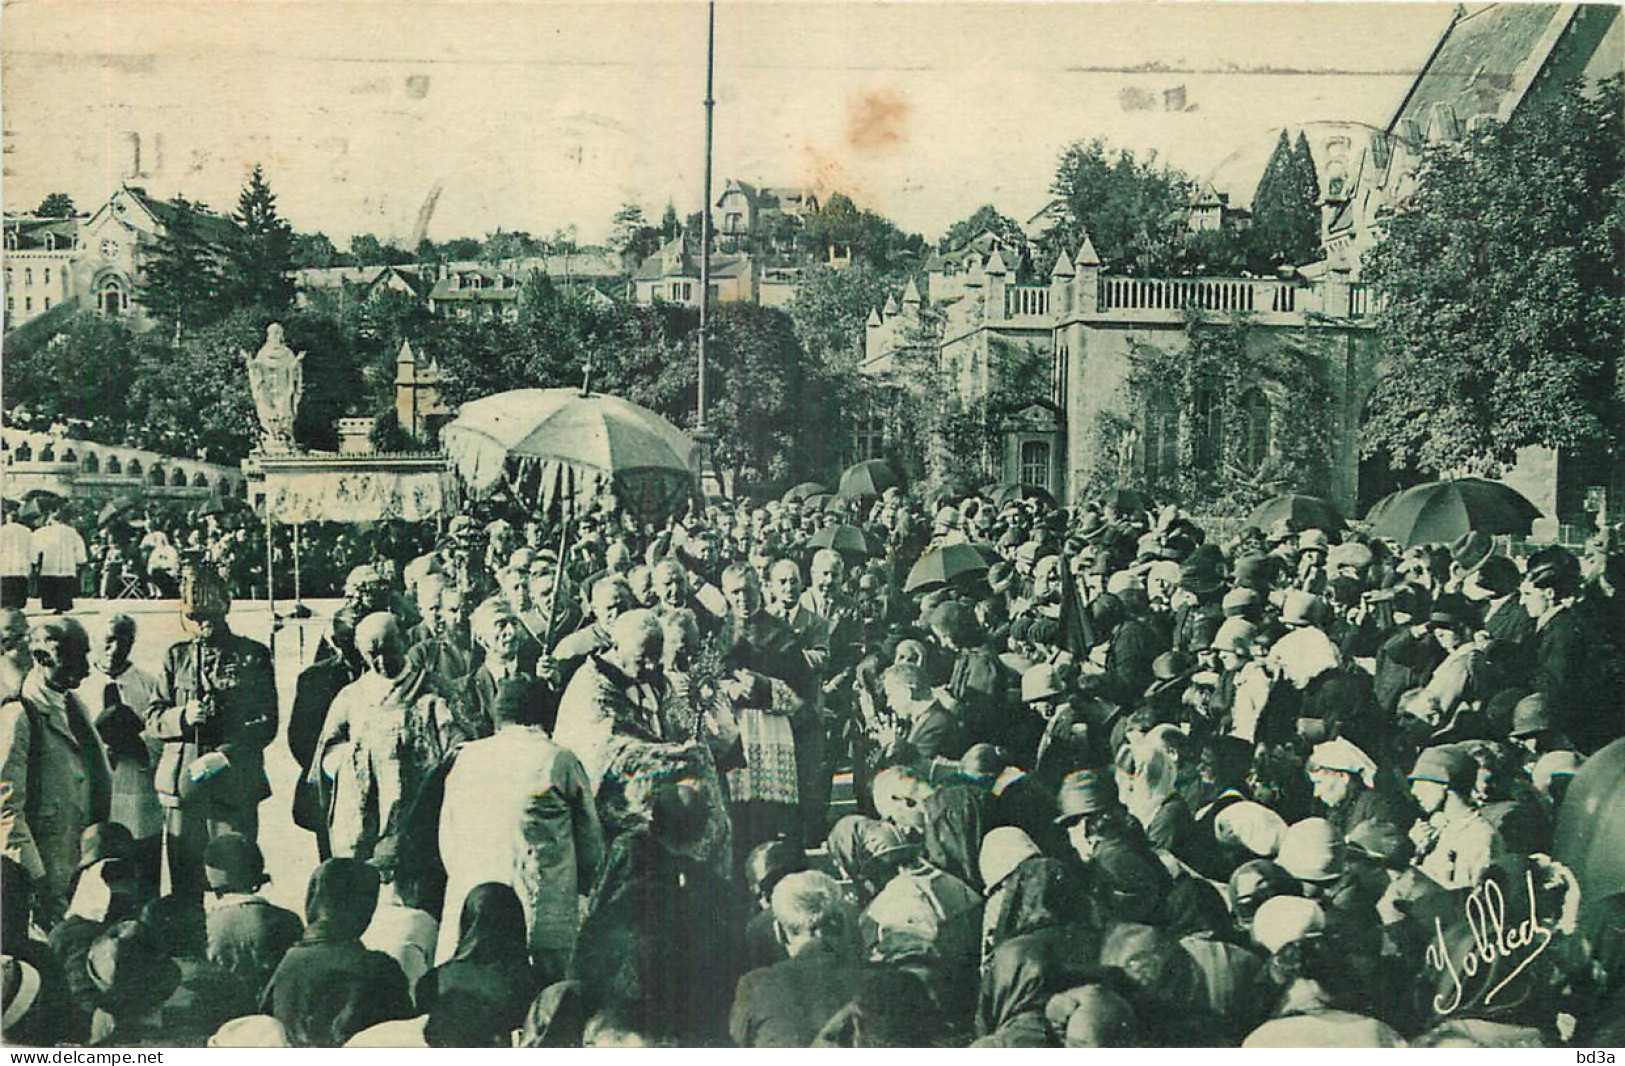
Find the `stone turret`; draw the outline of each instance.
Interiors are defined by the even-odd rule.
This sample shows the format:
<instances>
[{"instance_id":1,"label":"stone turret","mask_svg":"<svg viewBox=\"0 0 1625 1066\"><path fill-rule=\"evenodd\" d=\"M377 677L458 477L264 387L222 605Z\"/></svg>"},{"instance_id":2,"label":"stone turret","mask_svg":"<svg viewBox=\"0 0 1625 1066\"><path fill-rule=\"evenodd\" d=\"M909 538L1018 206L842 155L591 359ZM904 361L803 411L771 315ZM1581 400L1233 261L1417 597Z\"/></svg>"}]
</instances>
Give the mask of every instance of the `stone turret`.
<instances>
[{"instance_id":1,"label":"stone turret","mask_svg":"<svg viewBox=\"0 0 1625 1066\"><path fill-rule=\"evenodd\" d=\"M1052 313L1065 314L1072 310L1073 305L1075 270L1070 257L1063 248L1059 253L1050 273L1050 297Z\"/></svg>"},{"instance_id":2,"label":"stone turret","mask_svg":"<svg viewBox=\"0 0 1625 1066\"><path fill-rule=\"evenodd\" d=\"M437 418L450 413L441 400L442 373L432 358L426 363L421 363L409 342L404 342L397 356L395 408L398 422L403 431L426 441L437 427L434 423Z\"/></svg>"},{"instance_id":3,"label":"stone turret","mask_svg":"<svg viewBox=\"0 0 1625 1066\"><path fill-rule=\"evenodd\" d=\"M1089 236L1085 233L1080 247L1074 259L1076 304L1079 308L1092 311L1099 306L1101 268L1102 264Z\"/></svg>"}]
</instances>

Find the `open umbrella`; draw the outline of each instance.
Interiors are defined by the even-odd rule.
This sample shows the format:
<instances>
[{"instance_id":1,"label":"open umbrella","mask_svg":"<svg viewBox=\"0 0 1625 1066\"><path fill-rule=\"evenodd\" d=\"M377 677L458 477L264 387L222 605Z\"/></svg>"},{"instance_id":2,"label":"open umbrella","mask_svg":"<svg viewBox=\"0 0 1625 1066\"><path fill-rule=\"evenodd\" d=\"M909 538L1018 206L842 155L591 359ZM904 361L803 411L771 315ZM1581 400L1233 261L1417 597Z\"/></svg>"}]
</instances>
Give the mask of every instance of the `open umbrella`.
<instances>
[{"instance_id":1,"label":"open umbrella","mask_svg":"<svg viewBox=\"0 0 1625 1066\"><path fill-rule=\"evenodd\" d=\"M1046 489L1036 486L1024 484L1010 484L1006 483L993 489L989 497L992 503L1001 508L1010 503L1020 500L1037 502L1051 508L1057 508L1058 504L1053 495Z\"/></svg>"},{"instance_id":2,"label":"open umbrella","mask_svg":"<svg viewBox=\"0 0 1625 1066\"><path fill-rule=\"evenodd\" d=\"M1625 819L1618 817L1625 800L1625 739L1616 740L1585 759L1572 781L1561 805L1554 839L1553 856L1571 869L1581 887L1582 923L1593 920L1602 913L1596 905L1625 889Z\"/></svg>"},{"instance_id":3,"label":"open umbrella","mask_svg":"<svg viewBox=\"0 0 1625 1066\"><path fill-rule=\"evenodd\" d=\"M806 541L809 548L831 548L839 552L868 555L872 552L867 537L858 527L848 524L835 524L821 527Z\"/></svg>"},{"instance_id":4,"label":"open umbrella","mask_svg":"<svg viewBox=\"0 0 1625 1066\"><path fill-rule=\"evenodd\" d=\"M1256 507L1248 517L1247 524L1266 531L1284 519L1296 530L1318 529L1331 533L1340 532L1345 526L1345 521L1335 505L1320 497L1291 493L1273 497Z\"/></svg>"},{"instance_id":5,"label":"open umbrella","mask_svg":"<svg viewBox=\"0 0 1625 1066\"><path fill-rule=\"evenodd\" d=\"M808 497L823 494L828 494L830 490L826 486L814 481L807 481L798 484L786 491L781 498L784 502L804 502Z\"/></svg>"},{"instance_id":6,"label":"open umbrella","mask_svg":"<svg viewBox=\"0 0 1625 1066\"><path fill-rule=\"evenodd\" d=\"M959 583L970 577L985 575L991 565L984 552L974 545L967 543L954 543L937 547L924 553L909 571L903 590L909 593L937 588L950 584Z\"/></svg>"},{"instance_id":7,"label":"open umbrella","mask_svg":"<svg viewBox=\"0 0 1625 1066\"><path fill-rule=\"evenodd\" d=\"M804 511L821 511L828 510L830 504L839 498L830 493L824 492L804 497L801 502Z\"/></svg>"},{"instance_id":8,"label":"open umbrella","mask_svg":"<svg viewBox=\"0 0 1625 1066\"><path fill-rule=\"evenodd\" d=\"M1145 494L1137 489L1119 486L1108 490L1099 498L1102 506L1111 507L1121 514L1132 514L1150 510L1151 502Z\"/></svg>"},{"instance_id":9,"label":"open umbrella","mask_svg":"<svg viewBox=\"0 0 1625 1066\"><path fill-rule=\"evenodd\" d=\"M1478 478L1464 478L1427 483L1405 490L1373 510L1372 535L1393 539L1403 547L1431 544L1448 544L1472 530L1487 534L1528 534L1533 520L1541 516L1539 508L1515 490L1502 483Z\"/></svg>"},{"instance_id":10,"label":"open umbrella","mask_svg":"<svg viewBox=\"0 0 1625 1066\"><path fill-rule=\"evenodd\" d=\"M838 490L838 495L849 499L882 494L886 489L901 486L901 480L889 464L881 460L869 460L855 464L843 473Z\"/></svg>"},{"instance_id":11,"label":"open umbrella","mask_svg":"<svg viewBox=\"0 0 1625 1066\"><path fill-rule=\"evenodd\" d=\"M566 518L598 494L612 490L628 513L648 521L668 516L694 496L693 442L682 431L654 412L617 397L570 388L514 390L467 403L441 433L444 447L470 492L483 497L505 484L512 494L546 511L558 504Z\"/></svg>"}]
</instances>

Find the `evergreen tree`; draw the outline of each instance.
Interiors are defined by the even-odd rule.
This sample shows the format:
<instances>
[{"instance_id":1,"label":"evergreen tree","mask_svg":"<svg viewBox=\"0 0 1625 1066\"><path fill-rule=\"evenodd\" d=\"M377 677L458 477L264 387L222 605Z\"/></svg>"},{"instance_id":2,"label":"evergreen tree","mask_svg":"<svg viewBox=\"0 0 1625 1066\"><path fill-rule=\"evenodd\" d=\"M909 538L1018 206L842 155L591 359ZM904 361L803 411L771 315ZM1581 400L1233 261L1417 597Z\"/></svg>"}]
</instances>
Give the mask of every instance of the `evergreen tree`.
<instances>
[{"instance_id":1,"label":"evergreen tree","mask_svg":"<svg viewBox=\"0 0 1625 1066\"><path fill-rule=\"evenodd\" d=\"M237 212L232 218L237 229L229 253L232 275L229 295L234 305L240 307L258 306L275 313L287 309L293 301L294 287L292 277L294 238L292 228L277 212L276 201L260 165L256 165L240 195Z\"/></svg>"},{"instance_id":2,"label":"evergreen tree","mask_svg":"<svg viewBox=\"0 0 1625 1066\"><path fill-rule=\"evenodd\" d=\"M140 298L149 315L171 328L175 343L179 343L185 331L210 323L218 317L223 281L220 261L223 250L210 243L203 207L178 195L163 206L162 223L152 255L145 268Z\"/></svg>"},{"instance_id":3,"label":"evergreen tree","mask_svg":"<svg viewBox=\"0 0 1625 1066\"><path fill-rule=\"evenodd\" d=\"M1296 148L1283 128L1255 192L1252 208L1253 220L1249 241L1255 268L1267 270L1283 264L1294 265L1309 262L1318 257L1319 245L1318 180L1306 137L1300 131Z\"/></svg>"}]
</instances>

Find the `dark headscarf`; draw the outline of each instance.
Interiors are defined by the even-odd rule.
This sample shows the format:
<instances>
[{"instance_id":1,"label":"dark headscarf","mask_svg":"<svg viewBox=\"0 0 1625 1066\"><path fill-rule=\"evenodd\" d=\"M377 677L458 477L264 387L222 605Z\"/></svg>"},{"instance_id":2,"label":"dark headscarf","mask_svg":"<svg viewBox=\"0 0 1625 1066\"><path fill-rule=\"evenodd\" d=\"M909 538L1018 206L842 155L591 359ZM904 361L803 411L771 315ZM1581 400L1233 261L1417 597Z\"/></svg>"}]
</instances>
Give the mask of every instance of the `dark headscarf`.
<instances>
[{"instance_id":1,"label":"dark headscarf","mask_svg":"<svg viewBox=\"0 0 1625 1066\"><path fill-rule=\"evenodd\" d=\"M970 785L956 785L936 791L925 802L925 856L934 866L962 880L980 893L984 889L979 868L981 843L988 830L995 826L991 793Z\"/></svg>"},{"instance_id":2,"label":"dark headscarf","mask_svg":"<svg viewBox=\"0 0 1625 1066\"><path fill-rule=\"evenodd\" d=\"M1004 890L1004 900L989 939L995 948L1014 938L1053 927L1076 925L1098 928L1100 923L1089 896L1066 865L1052 858L1035 856L1020 863L1010 875Z\"/></svg>"},{"instance_id":3,"label":"dark headscarf","mask_svg":"<svg viewBox=\"0 0 1625 1066\"><path fill-rule=\"evenodd\" d=\"M977 1031L985 1037L1016 1027L1024 1027L1035 1019L1041 1024L1050 996L1085 982L1096 955L1077 931L1066 929L1051 929L1014 938L995 950L984 970L977 1019ZM1053 1046L1053 1041L1047 1041L1041 1046Z\"/></svg>"},{"instance_id":4,"label":"dark headscarf","mask_svg":"<svg viewBox=\"0 0 1625 1066\"><path fill-rule=\"evenodd\" d=\"M507 884L488 882L475 886L464 899L459 921L459 940L451 961L477 963L503 963L527 960L528 935L522 904L513 889Z\"/></svg>"},{"instance_id":5,"label":"dark headscarf","mask_svg":"<svg viewBox=\"0 0 1625 1066\"><path fill-rule=\"evenodd\" d=\"M349 858L332 858L323 863L313 872L308 886L305 907L307 930L305 940L321 939L337 941L358 940L371 922L380 890L379 874L369 864Z\"/></svg>"},{"instance_id":6,"label":"dark headscarf","mask_svg":"<svg viewBox=\"0 0 1625 1066\"><path fill-rule=\"evenodd\" d=\"M418 1010L429 1012L430 1022L425 1034L432 1046L505 1046L507 1034L521 1025L535 993L535 978L528 959L528 938L523 908L514 890L506 884L487 882L472 888L464 902L460 916L458 945L451 959L432 970L419 981L414 997Z\"/></svg>"}]
</instances>

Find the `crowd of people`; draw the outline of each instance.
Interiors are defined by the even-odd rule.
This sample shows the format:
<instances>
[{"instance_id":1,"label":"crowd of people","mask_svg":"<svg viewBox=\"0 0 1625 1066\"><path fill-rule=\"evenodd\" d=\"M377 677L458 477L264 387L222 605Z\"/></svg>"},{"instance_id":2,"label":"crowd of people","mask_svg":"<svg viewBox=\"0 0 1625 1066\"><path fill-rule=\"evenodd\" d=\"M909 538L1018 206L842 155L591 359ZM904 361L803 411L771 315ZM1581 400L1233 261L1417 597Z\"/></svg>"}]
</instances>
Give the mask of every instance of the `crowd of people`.
<instances>
[{"instance_id":1,"label":"crowd of people","mask_svg":"<svg viewBox=\"0 0 1625 1066\"><path fill-rule=\"evenodd\" d=\"M1625 1037L1625 890L1581 905L1579 875L1552 855L1569 782L1625 731L1625 600L1619 556L1546 546L1515 558L1482 534L1409 550L1350 531L1251 527L1221 544L1181 512L973 496L920 503L891 490L841 511L784 502L716 506L642 529L610 504L574 524L566 542L539 520L453 518L427 551L357 565L283 716L270 651L230 628L231 583L208 561L178 567L176 590L189 633L152 677L131 663L137 622L115 610L90 633L60 604L30 625L15 605L0 609L5 1038L14 1042L147 1046L1547 1046L1619 1044ZM310 832L318 855L301 916L265 900L261 816ZM263 752L280 741L300 767L296 786L272 793ZM1586 815L1605 836L1625 815L1605 803Z\"/></svg>"}]
</instances>

